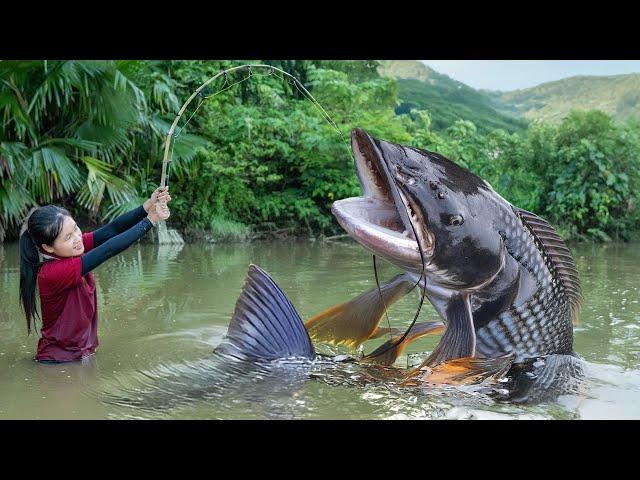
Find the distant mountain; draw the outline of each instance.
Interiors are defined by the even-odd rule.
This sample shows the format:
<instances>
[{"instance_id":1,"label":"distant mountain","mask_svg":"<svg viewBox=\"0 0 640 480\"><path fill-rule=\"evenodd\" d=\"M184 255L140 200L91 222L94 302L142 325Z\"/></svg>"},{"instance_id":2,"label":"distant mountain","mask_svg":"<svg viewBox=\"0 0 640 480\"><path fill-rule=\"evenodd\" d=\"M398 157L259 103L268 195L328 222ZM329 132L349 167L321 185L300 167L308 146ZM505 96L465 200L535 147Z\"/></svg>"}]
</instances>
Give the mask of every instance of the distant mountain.
<instances>
[{"instance_id":1,"label":"distant mountain","mask_svg":"<svg viewBox=\"0 0 640 480\"><path fill-rule=\"evenodd\" d=\"M519 131L526 128L526 122L507 113L497 111L487 96L462 83L455 80L428 67L419 61L396 60L392 61L384 60L378 69L381 75L398 79L399 97L402 103L395 109L397 114L408 113L413 107L430 111L433 130L442 130L453 124L457 119L470 120L475 124L479 131L484 133L499 128L512 132ZM491 100L496 101L497 97L493 96ZM501 108L504 106L498 101Z\"/></svg>"},{"instance_id":2,"label":"distant mountain","mask_svg":"<svg viewBox=\"0 0 640 480\"><path fill-rule=\"evenodd\" d=\"M501 112L531 120L538 119L553 122L561 121L572 109L588 110L593 109L602 110L618 120L626 120L630 118L640 118L640 74L628 74L611 76L577 76L542 84L531 88L505 92L480 91L489 98L492 106Z\"/></svg>"},{"instance_id":3,"label":"distant mountain","mask_svg":"<svg viewBox=\"0 0 640 480\"><path fill-rule=\"evenodd\" d=\"M379 75L400 79L411 79L420 80L431 84L456 82L445 75L439 73L429 67L420 61L406 60L381 60L378 69Z\"/></svg>"}]
</instances>

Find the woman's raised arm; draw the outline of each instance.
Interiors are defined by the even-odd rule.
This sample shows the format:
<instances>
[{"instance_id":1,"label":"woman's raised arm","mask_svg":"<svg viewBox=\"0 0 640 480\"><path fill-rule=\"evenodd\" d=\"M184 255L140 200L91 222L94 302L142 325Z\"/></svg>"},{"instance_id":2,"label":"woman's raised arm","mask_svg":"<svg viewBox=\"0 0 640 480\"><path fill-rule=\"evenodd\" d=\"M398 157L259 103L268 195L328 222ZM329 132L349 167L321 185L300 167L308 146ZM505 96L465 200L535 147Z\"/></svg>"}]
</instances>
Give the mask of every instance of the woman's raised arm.
<instances>
[{"instance_id":1,"label":"woman's raised arm","mask_svg":"<svg viewBox=\"0 0 640 480\"><path fill-rule=\"evenodd\" d=\"M123 251L149 231L160 220L166 220L170 213L166 203L157 203L151 207L147 216L127 230L109 239L98 247L95 247L81 257L82 265L82 275L84 275L100 265L105 261Z\"/></svg>"},{"instance_id":2,"label":"woman's raised arm","mask_svg":"<svg viewBox=\"0 0 640 480\"><path fill-rule=\"evenodd\" d=\"M168 193L167 187L158 187L144 204L118 217L109 223L97 229L93 232L94 248L99 246L108 240L124 232L132 227L145 218L152 207L158 202L168 202L171 198Z\"/></svg>"}]
</instances>

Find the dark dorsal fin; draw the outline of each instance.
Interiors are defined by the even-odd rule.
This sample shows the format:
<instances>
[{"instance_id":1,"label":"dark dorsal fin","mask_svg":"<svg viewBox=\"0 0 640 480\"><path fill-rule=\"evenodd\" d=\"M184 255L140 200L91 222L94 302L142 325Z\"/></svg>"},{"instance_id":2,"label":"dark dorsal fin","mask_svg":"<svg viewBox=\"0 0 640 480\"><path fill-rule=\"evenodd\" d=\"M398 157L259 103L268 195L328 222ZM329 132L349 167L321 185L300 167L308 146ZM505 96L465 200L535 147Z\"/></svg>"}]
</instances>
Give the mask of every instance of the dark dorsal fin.
<instances>
[{"instance_id":1,"label":"dark dorsal fin","mask_svg":"<svg viewBox=\"0 0 640 480\"><path fill-rule=\"evenodd\" d=\"M576 266L570 251L563 240L554 229L546 220L535 214L513 206L514 211L544 249L564 288L570 308L572 318L574 321L579 311L582 298L581 287Z\"/></svg>"},{"instance_id":2,"label":"dark dorsal fin","mask_svg":"<svg viewBox=\"0 0 640 480\"><path fill-rule=\"evenodd\" d=\"M215 351L244 360L254 361L283 359L291 357L314 358L314 351L311 341L302 321L295 309L278 286L265 271L254 265L250 265L247 277L241 293L236 303L235 310L226 336Z\"/></svg>"}]
</instances>

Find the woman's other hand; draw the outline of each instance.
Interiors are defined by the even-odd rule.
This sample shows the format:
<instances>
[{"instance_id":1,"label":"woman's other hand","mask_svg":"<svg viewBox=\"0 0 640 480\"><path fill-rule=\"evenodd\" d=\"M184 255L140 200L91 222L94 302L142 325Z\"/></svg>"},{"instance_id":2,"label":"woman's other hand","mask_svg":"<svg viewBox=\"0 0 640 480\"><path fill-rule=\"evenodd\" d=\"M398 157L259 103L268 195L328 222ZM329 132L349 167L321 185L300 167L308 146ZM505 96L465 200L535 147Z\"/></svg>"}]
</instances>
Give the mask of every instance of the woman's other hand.
<instances>
[{"instance_id":1,"label":"woman's other hand","mask_svg":"<svg viewBox=\"0 0 640 480\"><path fill-rule=\"evenodd\" d=\"M168 191L168 187L158 187L152 194L150 198L144 203L143 207L148 214L153 206L159 203L165 203L165 204L171 200L171 196L170 196Z\"/></svg>"},{"instance_id":2,"label":"woman's other hand","mask_svg":"<svg viewBox=\"0 0 640 480\"><path fill-rule=\"evenodd\" d=\"M169 218L170 214L170 210L165 202L158 202L150 208L147 217L155 226L161 220L165 221Z\"/></svg>"}]
</instances>

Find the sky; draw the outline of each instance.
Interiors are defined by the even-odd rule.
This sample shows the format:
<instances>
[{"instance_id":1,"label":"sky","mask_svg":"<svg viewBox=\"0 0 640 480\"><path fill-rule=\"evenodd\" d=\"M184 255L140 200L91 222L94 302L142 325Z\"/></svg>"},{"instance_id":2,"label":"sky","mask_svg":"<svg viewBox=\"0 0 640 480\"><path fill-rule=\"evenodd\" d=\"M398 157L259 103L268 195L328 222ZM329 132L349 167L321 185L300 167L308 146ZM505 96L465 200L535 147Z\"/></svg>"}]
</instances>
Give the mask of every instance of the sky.
<instances>
[{"instance_id":1,"label":"sky","mask_svg":"<svg viewBox=\"0 0 640 480\"><path fill-rule=\"evenodd\" d=\"M476 89L500 90L505 91L531 87L547 82L578 75L611 75L631 73L640 73L640 60L421 60L428 66L439 72L447 75Z\"/></svg>"}]
</instances>

